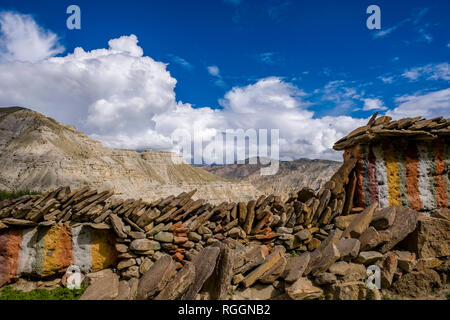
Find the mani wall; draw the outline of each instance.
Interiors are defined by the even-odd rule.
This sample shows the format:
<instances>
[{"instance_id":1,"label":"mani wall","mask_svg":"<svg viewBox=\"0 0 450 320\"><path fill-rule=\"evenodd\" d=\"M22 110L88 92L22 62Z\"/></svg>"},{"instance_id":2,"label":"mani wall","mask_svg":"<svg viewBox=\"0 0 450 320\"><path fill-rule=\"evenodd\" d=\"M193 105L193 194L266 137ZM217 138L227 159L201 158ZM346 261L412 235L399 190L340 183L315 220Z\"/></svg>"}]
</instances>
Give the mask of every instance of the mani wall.
<instances>
[{"instance_id":1,"label":"mani wall","mask_svg":"<svg viewBox=\"0 0 450 320\"><path fill-rule=\"evenodd\" d=\"M171 275L178 275L170 286L171 297L195 298L209 276L203 263L209 262L209 272L215 270L216 262L198 258L214 251L216 259L219 248L206 250L215 246L229 246L239 251L237 260L227 256L226 273L220 268L220 281L224 285L216 298L223 298L232 278L235 286L242 284L246 289L257 282L269 285L281 277L290 285L285 290L290 297L301 297L305 286L314 291L311 297L321 296L323 290L314 286L305 278L309 273L327 288L334 288L333 298L346 285L345 277L338 281L326 272L343 265L360 269L357 287L364 291L365 268L361 265L412 254L422 259L449 256L448 220L437 219L419 221L417 211L395 205L405 205L417 210L432 210L439 207L448 207L449 165L448 143L449 121L439 118L431 120L405 119L391 122L389 116L376 119L376 114L366 126L355 130L336 144L334 149L345 150L344 163L327 183L317 192L306 187L284 200L275 195L263 196L248 202L212 204L202 199L192 199L196 191L186 192L148 203L140 199L116 199L113 192L92 190L88 187L72 191L69 187L61 187L41 195L27 195L17 199L0 202L0 287L21 277L38 278L59 277L72 264L79 266L84 274L110 268L124 281L138 279L142 297L151 298L158 292L145 289L148 282L171 277L159 277L159 273L169 269L160 266L163 262L171 266ZM416 234L410 242L411 251L401 254L392 251L415 230ZM440 231L425 235L429 227L421 228L425 223L438 225ZM176 291L178 276L186 281L183 293ZM284 252L295 252L299 257L286 259ZM391 270L387 279L390 286L395 271ZM196 265L197 271L193 271L192 264ZM378 206L390 208L377 210ZM335 268L330 268L336 263L341 263Z\"/></svg>"},{"instance_id":2,"label":"mani wall","mask_svg":"<svg viewBox=\"0 0 450 320\"><path fill-rule=\"evenodd\" d=\"M441 117L429 120L420 120L420 118L408 118L392 122L390 117L373 118L369 124L355 130L346 137L337 142L334 148L338 150L345 150L345 157L353 157L358 159L353 178L355 186L354 205L358 207L364 207L373 202L379 202L380 207L384 207L400 205L408 206L415 210L424 211L429 211L450 206L450 119L445 119Z\"/></svg>"}]
</instances>

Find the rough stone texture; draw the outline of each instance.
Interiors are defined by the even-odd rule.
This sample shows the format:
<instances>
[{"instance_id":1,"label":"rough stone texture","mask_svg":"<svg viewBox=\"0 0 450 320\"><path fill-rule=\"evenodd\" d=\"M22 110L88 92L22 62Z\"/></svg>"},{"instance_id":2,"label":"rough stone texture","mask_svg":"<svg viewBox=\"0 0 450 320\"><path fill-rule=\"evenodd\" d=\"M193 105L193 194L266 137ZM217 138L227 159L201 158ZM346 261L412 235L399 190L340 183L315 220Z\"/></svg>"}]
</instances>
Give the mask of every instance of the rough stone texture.
<instances>
[{"instance_id":1,"label":"rough stone texture","mask_svg":"<svg viewBox=\"0 0 450 320\"><path fill-rule=\"evenodd\" d=\"M291 299L296 300L308 300L317 299L321 297L323 293L323 290L319 288L314 286L311 281L306 278L302 277L292 284L286 288L286 292Z\"/></svg>"},{"instance_id":2,"label":"rough stone texture","mask_svg":"<svg viewBox=\"0 0 450 320\"><path fill-rule=\"evenodd\" d=\"M253 287L245 288L236 290L230 300L270 300L281 294L273 285L267 285L256 283Z\"/></svg>"},{"instance_id":3,"label":"rough stone texture","mask_svg":"<svg viewBox=\"0 0 450 320\"><path fill-rule=\"evenodd\" d=\"M234 273L244 273L256 266L260 265L264 260L266 255L265 254L266 247L259 245L255 244L251 244L236 252L234 261L233 265L233 269Z\"/></svg>"},{"instance_id":4,"label":"rough stone texture","mask_svg":"<svg viewBox=\"0 0 450 320\"><path fill-rule=\"evenodd\" d=\"M337 249L336 245L332 244L331 244L325 248L321 253L322 254L321 258L318 262L313 268L311 273L315 276L326 271L340 256L339 250Z\"/></svg>"},{"instance_id":5,"label":"rough stone texture","mask_svg":"<svg viewBox=\"0 0 450 320\"><path fill-rule=\"evenodd\" d=\"M273 267L282 257L285 251L285 248L281 246L277 246L274 251L274 252L270 254L260 266L259 266L249 274L247 275L243 281L243 285L246 287L250 286L259 279L262 275Z\"/></svg>"},{"instance_id":6,"label":"rough stone texture","mask_svg":"<svg viewBox=\"0 0 450 320\"><path fill-rule=\"evenodd\" d=\"M195 267L193 263L187 262L181 270L177 274L156 297L155 300L175 300L185 293L188 288L193 282L195 279Z\"/></svg>"},{"instance_id":7,"label":"rough stone texture","mask_svg":"<svg viewBox=\"0 0 450 320\"><path fill-rule=\"evenodd\" d=\"M365 265L369 265L381 259L382 259L383 256L384 255L376 251L363 251L365 252L360 252L357 259L356 258L356 262L361 263Z\"/></svg>"},{"instance_id":8,"label":"rough stone texture","mask_svg":"<svg viewBox=\"0 0 450 320\"><path fill-rule=\"evenodd\" d=\"M388 288L391 286L394 276L394 275L397 270L398 260L398 256L393 252L387 252L383 257L379 263L381 270L381 285L384 290L384 288Z\"/></svg>"},{"instance_id":9,"label":"rough stone texture","mask_svg":"<svg viewBox=\"0 0 450 320\"><path fill-rule=\"evenodd\" d=\"M334 274L327 272L321 274L314 279L314 283L320 286L333 284L337 282L337 278Z\"/></svg>"},{"instance_id":10,"label":"rough stone texture","mask_svg":"<svg viewBox=\"0 0 450 320\"><path fill-rule=\"evenodd\" d=\"M156 241L154 241L147 239L135 239L130 245L130 249L134 251L141 252L143 252L151 250L159 250L161 247L160 243Z\"/></svg>"},{"instance_id":11,"label":"rough stone texture","mask_svg":"<svg viewBox=\"0 0 450 320\"><path fill-rule=\"evenodd\" d=\"M358 238L369 226L372 220L373 214L376 209L378 206L378 202L376 202L372 204L356 217L345 230L342 236L346 238L350 237L354 238Z\"/></svg>"},{"instance_id":12,"label":"rough stone texture","mask_svg":"<svg viewBox=\"0 0 450 320\"><path fill-rule=\"evenodd\" d=\"M359 238L360 244L360 249L363 251L368 251L373 249L380 245L382 241L382 239L380 235L376 229L372 226L371 226L365 230L361 235Z\"/></svg>"},{"instance_id":13,"label":"rough stone texture","mask_svg":"<svg viewBox=\"0 0 450 320\"><path fill-rule=\"evenodd\" d=\"M103 277L98 279L89 286L80 298L80 300L111 300L117 297L119 293L119 276L110 270L107 272L103 273Z\"/></svg>"},{"instance_id":14,"label":"rough stone texture","mask_svg":"<svg viewBox=\"0 0 450 320\"><path fill-rule=\"evenodd\" d=\"M358 214L352 214L350 215L344 216L340 216L335 218L335 223L336 227L342 230L344 230L349 227L353 220L357 217L358 217Z\"/></svg>"},{"instance_id":15,"label":"rough stone texture","mask_svg":"<svg viewBox=\"0 0 450 320\"><path fill-rule=\"evenodd\" d=\"M326 287L325 294L325 298L328 300L364 300L366 295L366 288L364 282L358 281L349 281L351 282L335 283L330 286Z\"/></svg>"},{"instance_id":16,"label":"rough stone texture","mask_svg":"<svg viewBox=\"0 0 450 320\"><path fill-rule=\"evenodd\" d=\"M423 297L425 298L430 296L437 289L441 287L442 283L438 273L431 269L425 269L422 271L416 271L409 273L405 274L398 280L394 283L392 287L395 292L400 295L405 297L409 297L416 298Z\"/></svg>"},{"instance_id":17,"label":"rough stone texture","mask_svg":"<svg viewBox=\"0 0 450 320\"><path fill-rule=\"evenodd\" d=\"M233 263L234 259L233 252L226 244L222 243L218 243L213 245L220 248L219 254L215 268L212 274L209 279L205 282L204 286L204 290L208 292L210 299L217 300L221 300L225 299L229 289L233 275Z\"/></svg>"},{"instance_id":18,"label":"rough stone texture","mask_svg":"<svg viewBox=\"0 0 450 320\"><path fill-rule=\"evenodd\" d=\"M389 229L391 235L391 239L381 247L380 252L385 253L392 249L397 244L408 236L412 232L416 229L418 218L418 212L407 207L396 206L395 209L396 213L394 222Z\"/></svg>"},{"instance_id":19,"label":"rough stone texture","mask_svg":"<svg viewBox=\"0 0 450 320\"><path fill-rule=\"evenodd\" d=\"M285 269L287 263L287 259L285 257L281 257L275 265L270 269L263 274L259 280L260 282L265 283L267 284L272 283L282 275Z\"/></svg>"},{"instance_id":20,"label":"rough stone texture","mask_svg":"<svg viewBox=\"0 0 450 320\"><path fill-rule=\"evenodd\" d=\"M415 268L416 264L417 263L415 254L408 251L395 251L396 256L397 254L398 262L398 267L404 271L407 272L411 272Z\"/></svg>"},{"instance_id":21,"label":"rough stone texture","mask_svg":"<svg viewBox=\"0 0 450 320\"><path fill-rule=\"evenodd\" d=\"M165 287L168 282L175 275L176 271L176 263L169 255L165 255L154 263L143 277L139 280L139 284L137 294L137 300L147 300L152 298Z\"/></svg>"},{"instance_id":22,"label":"rough stone texture","mask_svg":"<svg viewBox=\"0 0 450 320\"><path fill-rule=\"evenodd\" d=\"M216 247L207 247L197 254L192 262L195 268L195 278L193 282L186 292L181 296L181 300L193 300L201 289L206 280L211 276L215 268L218 256L220 252L220 248Z\"/></svg>"},{"instance_id":23,"label":"rough stone texture","mask_svg":"<svg viewBox=\"0 0 450 320\"><path fill-rule=\"evenodd\" d=\"M420 217L418 220L417 229L411 234L408 237L405 241L408 249L416 254L418 258L429 258L450 256L450 221L442 219L427 217Z\"/></svg>"},{"instance_id":24,"label":"rough stone texture","mask_svg":"<svg viewBox=\"0 0 450 320\"><path fill-rule=\"evenodd\" d=\"M394 207L386 207L388 208L383 208L375 211L372 219L371 224L375 229L379 230L383 230L387 229L393 225L395 218L395 213L396 211Z\"/></svg>"},{"instance_id":25,"label":"rough stone texture","mask_svg":"<svg viewBox=\"0 0 450 320\"><path fill-rule=\"evenodd\" d=\"M138 286L139 280L135 278L133 278L129 280L121 280L119 283L118 293L117 297L114 298L114 300L134 300L135 298Z\"/></svg>"},{"instance_id":26,"label":"rough stone texture","mask_svg":"<svg viewBox=\"0 0 450 320\"><path fill-rule=\"evenodd\" d=\"M301 255L297 257L292 257L287 259L287 262L284 273L284 280L287 282L294 282L296 281L302 276L308 265L310 260L310 252L306 252Z\"/></svg>"},{"instance_id":27,"label":"rough stone texture","mask_svg":"<svg viewBox=\"0 0 450 320\"><path fill-rule=\"evenodd\" d=\"M348 238L350 239L342 238L336 244L337 249L339 250L340 256L341 258L345 259L347 258L352 259L357 257L359 253L360 249L360 242L358 239Z\"/></svg>"}]
</instances>

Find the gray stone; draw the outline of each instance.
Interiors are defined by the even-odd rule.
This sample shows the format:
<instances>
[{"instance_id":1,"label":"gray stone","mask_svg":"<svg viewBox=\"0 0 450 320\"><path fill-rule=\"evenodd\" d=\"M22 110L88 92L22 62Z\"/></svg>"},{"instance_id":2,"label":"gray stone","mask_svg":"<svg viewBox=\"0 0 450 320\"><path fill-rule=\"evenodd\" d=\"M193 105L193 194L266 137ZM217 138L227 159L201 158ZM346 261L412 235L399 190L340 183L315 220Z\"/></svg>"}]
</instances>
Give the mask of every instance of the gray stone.
<instances>
[{"instance_id":1,"label":"gray stone","mask_svg":"<svg viewBox=\"0 0 450 320\"><path fill-rule=\"evenodd\" d=\"M80 298L80 300L111 300L118 296L119 292L119 276L111 271L113 270L108 269L108 272L103 273L102 277L95 280L86 290Z\"/></svg>"},{"instance_id":2,"label":"gray stone","mask_svg":"<svg viewBox=\"0 0 450 320\"><path fill-rule=\"evenodd\" d=\"M133 251L140 252L152 250L159 250L161 247L160 243L156 241L154 241L147 239L135 239L130 245L130 249Z\"/></svg>"},{"instance_id":3,"label":"gray stone","mask_svg":"<svg viewBox=\"0 0 450 320\"><path fill-rule=\"evenodd\" d=\"M194 282L196 273L194 264L188 261L181 270L177 274L173 280L169 282L165 288L159 293L155 300L175 300L182 296L186 291L190 285Z\"/></svg>"},{"instance_id":4,"label":"gray stone","mask_svg":"<svg viewBox=\"0 0 450 320\"><path fill-rule=\"evenodd\" d=\"M374 263L379 260L382 259L383 255L383 254L380 253L375 251L362 251L364 252L360 252L357 259L356 258L356 262L361 263L365 265L369 265Z\"/></svg>"},{"instance_id":5,"label":"gray stone","mask_svg":"<svg viewBox=\"0 0 450 320\"><path fill-rule=\"evenodd\" d=\"M193 282L186 292L181 296L181 300L193 300L202 287L206 280L210 277L213 272L215 268L217 259L221 248L215 247L208 247L204 249L199 253L195 256L192 262L194 264L196 276Z\"/></svg>"},{"instance_id":6,"label":"gray stone","mask_svg":"<svg viewBox=\"0 0 450 320\"><path fill-rule=\"evenodd\" d=\"M342 238L336 243L336 247L337 247L340 253L341 258L345 258L344 259L348 257L350 259L355 258L358 256L360 249L360 242L358 239L348 238L350 239Z\"/></svg>"},{"instance_id":7,"label":"gray stone","mask_svg":"<svg viewBox=\"0 0 450 320\"><path fill-rule=\"evenodd\" d=\"M291 299L296 300L308 300L317 299L321 297L323 293L323 290L317 287L313 286L312 282L306 278L302 277L292 284L286 288L286 292Z\"/></svg>"},{"instance_id":8,"label":"gray stone","mask_svg":"<svg viewBox=\"0 0 450 320\"><path fill-rule=\"evenodd\" d=\"M140 280L137 293L137 300L148 300L152 298L159 292L163 290L166 285L175 274L176 272L176 263L169 255L165 255L154 263L147 272L143 276Z\"/></svg>"},{"instance_id":9,"label":"gray stone","mask_svg":"<svg viewBox=\"0 0 450 320\"><path fill-rule=\"evenodd\" d=\"M287 259L287 262L284 273L283 275L286 282L294 282L298 280L302 276L308 265L310 260L310 252L306 252L301 255L296 257L291 257Z\"/></svg>"}]
</instances>

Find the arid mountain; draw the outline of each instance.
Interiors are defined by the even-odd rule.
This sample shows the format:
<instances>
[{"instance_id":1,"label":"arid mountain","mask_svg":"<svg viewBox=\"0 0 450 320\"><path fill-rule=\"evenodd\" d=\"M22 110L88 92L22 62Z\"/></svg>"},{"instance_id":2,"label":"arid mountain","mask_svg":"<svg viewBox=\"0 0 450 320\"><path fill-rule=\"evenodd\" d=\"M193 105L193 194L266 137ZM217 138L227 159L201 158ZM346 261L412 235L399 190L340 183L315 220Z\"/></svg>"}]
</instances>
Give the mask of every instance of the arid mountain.
<instances>
[{"instance_id":1,"label":"arid mountain","mask_svg":"<svg viewBox=\"0 0 450 320\"><path fill-rule=\"evenodd\" d=\"M17 107L0 108L0 189L12 190L25 189L42 191L66 185L76 188L86 185L96 189L111 189L122 197L141 199L148 201L195 189L199 189L194 198L203 198L214 203L225 201L246 201L253 198L260 193L248 182L227 181L200 168L187 164L177 155L167 152L148 150L141 153L131 150L113 149L105 147L99 142L91 139L72 126L68 126L28 109Z\"/></svg>"},{"instance_id":2,"label":"arid mountain","mask_svg":"<svg viewBox=\"0 0 450 320\"><path fill-rule=\"evenodd\" d=\"M260 174L260 169L265 165L257 164L248 164L248 159L245 164L236 164L221 166L209 166L202 168L214 174L230 180L248 181L253 185L261 192L265 194L273 194L287 197L291 192L295 192L304 187L309 187L315 189L319 189L321 185L328 181L341 165L342 163L334 161L320 160L299 159L294 161L281 161L279 169L277 174L272 176L264 176Z\"/></svg>"}]
</instances>

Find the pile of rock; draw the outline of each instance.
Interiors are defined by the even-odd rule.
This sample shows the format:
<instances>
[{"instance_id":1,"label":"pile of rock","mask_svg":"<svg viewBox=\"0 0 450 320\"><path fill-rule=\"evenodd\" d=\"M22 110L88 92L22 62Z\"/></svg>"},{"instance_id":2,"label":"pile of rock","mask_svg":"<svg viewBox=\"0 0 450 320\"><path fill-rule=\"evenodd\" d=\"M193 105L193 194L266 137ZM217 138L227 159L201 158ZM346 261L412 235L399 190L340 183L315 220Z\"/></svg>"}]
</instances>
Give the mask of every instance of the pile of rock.
<instances>
[{"instance_id":1,"label":"pile of rock","mask_svg":"<svg viewBox=\"0 0 450 320\"><path fill-rule=\"evenodd\" d=\"M252 241L246 245L237 240L228 238L203 249L177 272L177 262L168 255L161 256L139 280L134 279L117 281L116 296L108 297L112 299L187 299L292 299L296 300L313 299L365 299L368 293L372 292L374 299L381 299L381 295L391 294L410 298L427 297L446 284L449 271L449 242L450 222L445 214L433 217L419 217L418 213L405 207L394 207L379 210L373 205L362 213L346 217L337 221L338 228L333 230L316 250L298 255L287 254L286 247L272 243L261 244L257 241ZM381 292L376 289L368 290L365 281L367 277L367 268L370 264L380 267ZM104 293L103 284L99 285L94 284L87 291L86 299L93 297L95 292Z\"/></svg>"},{"instance_id":2,"label":"pile of rock","mask_svg":"<svg viewBox=\"0 0 450 320\"><path fill-rule=\"evenodd\" d=\"M177 261L177 270L205 247L228 238L235 239L244 244L254 241L262 244L271 243L285 246L289 252L293 250L300 252L313 251L327 238L334 226L331 221L342 214L345 204L345 193L343 185L352 166L344 165L328 183L317 194L309 188L304 188L284 203L279 196L262 196L247 203L225 203L215 206L202 199L193 200L194 191L157 200L151 203L132 199L125 200L112 198L114 192L108 191L98 192L87 187L72 192L69 187L62 187L42 195L27 195L15 200L6 200L0 203L0 230L12 227L48 227L63 223L72 225L84 224L96 229L112 229L116 235L119 261L117 267L124 279L138 277L146 272L153 262L159 259L164 252L170 255Z\"/></svg>"}]
</instances>

